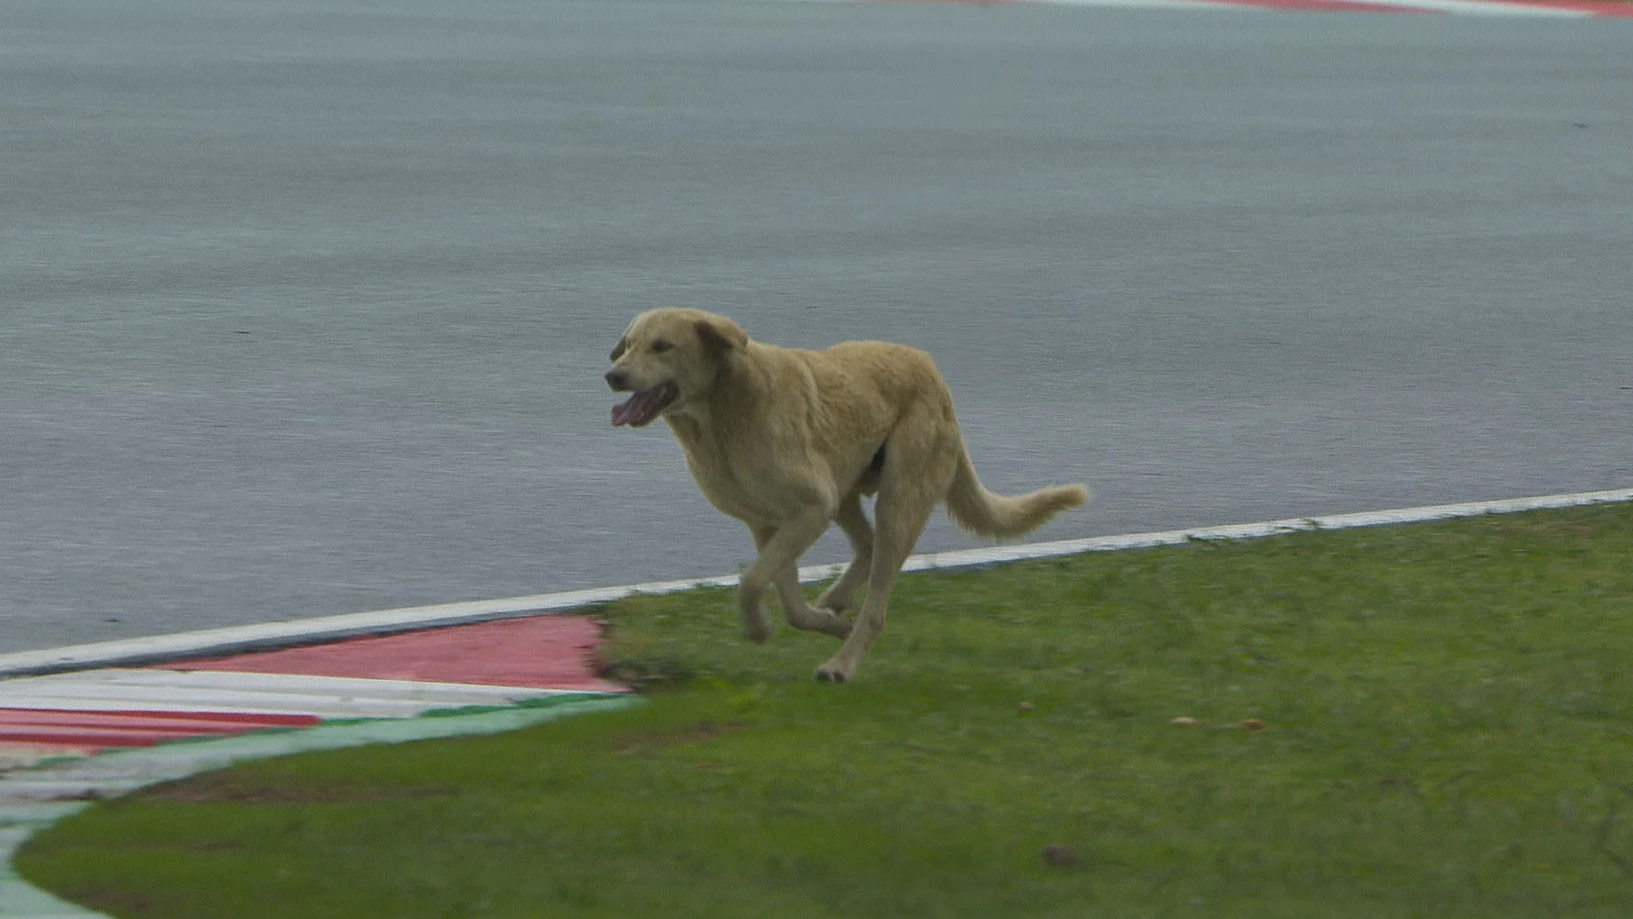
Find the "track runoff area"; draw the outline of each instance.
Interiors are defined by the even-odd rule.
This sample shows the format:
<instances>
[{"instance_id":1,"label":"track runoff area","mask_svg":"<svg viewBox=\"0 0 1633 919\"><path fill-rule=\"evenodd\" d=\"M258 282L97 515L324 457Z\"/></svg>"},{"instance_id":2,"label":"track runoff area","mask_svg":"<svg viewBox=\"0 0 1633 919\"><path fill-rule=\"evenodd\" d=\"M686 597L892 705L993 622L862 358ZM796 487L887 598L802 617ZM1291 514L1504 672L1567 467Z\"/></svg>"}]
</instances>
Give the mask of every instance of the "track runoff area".
<instances>
[{"instance_id":1,"label":"track runoff area","mask_svg":"<svg viewBox=\"0 0 1633 919\"><path fill-rule=\"evenodd\" d=\"M576 701L617 699L627 688L598 678L594 657L601 636L597 624L585 616L561 615L635 595L667 594L702 587L732 587L735 575L389 610L143 638L0 655L0 768L153 746L161 742L313 728L327 724L515 709L545 709ZM960 570L1030 559L1217 540L1253 539L1310 529L1346 529L1633 500L1633 489L1622 489L1030 544L1011 545L913 556L903 571ZM0 775L0 798L87 794L89 786L23 788L30 781L43 778L30 770ZM834 577L842 564L801 568L801 580L809 583Z\"/></svg>"},{"instance_id":2,"label":"track runoff area","mask_svg":"<svg viewBox=\"0 0 1633 919\"><path fill-rule=\"evenodd\" d=\"M34 832L99 800L247 760L307 751L515 730L567 715L638 704L625 687L599 679L594 664L600 629L588 616L562 615L629 596L734 585L735 575L373 612L0 655L0 919L84 919L99 916L31 886L11 869L11 854ZM999 547L913 556L905 571L959 570L1030 559L1181 544L1195 540L1243 540L1317 529L1345 529L1633 501L1633 488ZM843 566L801 568L801 581L826 580Z\"/></svg>"}]
</instances>

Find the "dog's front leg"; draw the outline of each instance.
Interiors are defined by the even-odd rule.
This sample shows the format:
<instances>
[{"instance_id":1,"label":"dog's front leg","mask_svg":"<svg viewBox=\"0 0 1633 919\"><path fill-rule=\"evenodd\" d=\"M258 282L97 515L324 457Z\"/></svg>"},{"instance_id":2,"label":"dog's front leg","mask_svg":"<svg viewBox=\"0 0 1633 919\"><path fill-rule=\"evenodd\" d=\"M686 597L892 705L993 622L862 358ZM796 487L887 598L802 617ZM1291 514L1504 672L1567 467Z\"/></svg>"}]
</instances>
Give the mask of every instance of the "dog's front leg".
<instances>
[{"instance_id":1,"label":"dog's front leg","mask_svg":"<svg viewBox=\"0 0 1633 919\"><path fill-rule=\"evenodd\" d=\"M756 574L755 568L763 554L764 547L775 531L770 528L752 528L757 548L761 553L753 564L744 569L739 578L738 596L741 620L745 635L751 642L762 643L768 641L772 633L772 628L763 608L763 597L767 584L767 579Z\"/></svg>"},{"instance_id":2,"label":"dog's front leg","mask_svg":"<svg viewBox=\"0 0 1633 919\"><path fill-rule=\"evenodd\" d=\"M820 624L811 618L818 613L807 606L797 584L797 561L824 532L832 519L831 511L820 507L807 510L777 526L757 526L752 528L759 556L740 576L739 585L740 612L746 635L752 641L763 642L769 638L772 630L763 610L762 598L768 585L776 583L788 622L800 628L836 633L837 626L824 617ZM832 615L839 623L844 621Z\"/></svg>"}]
</instances>

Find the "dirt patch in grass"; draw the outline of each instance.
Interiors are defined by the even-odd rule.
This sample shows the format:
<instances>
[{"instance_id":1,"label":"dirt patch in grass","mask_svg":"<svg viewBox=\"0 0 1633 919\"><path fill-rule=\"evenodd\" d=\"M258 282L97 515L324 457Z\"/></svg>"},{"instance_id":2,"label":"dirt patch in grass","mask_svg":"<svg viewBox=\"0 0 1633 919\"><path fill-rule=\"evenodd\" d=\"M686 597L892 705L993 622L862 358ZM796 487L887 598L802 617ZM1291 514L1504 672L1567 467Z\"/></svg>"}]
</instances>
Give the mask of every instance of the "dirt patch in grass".
<instances>
[{"instance_id":1,"label":"dirt patch in grass","mask_svg":"<svg viewBox=\"0 0 1633 919\"><path fill-rule=\"evenodd\" d=\"M679 729L655 730L620 732L609 738L610 747L620 754L639 754L684 744L701 742L749 728L749 722L741 720L723 722L700 721Z\"/></svg>"},{"instance_id":2,"label":"dirt patch in grass","mask_svg":"<svg viewBox=\"0 0 1633 919\"><path fill-rule=\"evenodd\" d=\"M1562 535L1581 537L1593 537L1599 529L1593 524L1577 521L1555 521L1540 521L1532 523L1508 523L1495 526L1492 531L1507 536Z\"/></svg>"},{"instance_id":3,"label":"dirt patch in grass","mask_svg":"<svg viewBox=\"0 0 1633 919\"><path fill-rule=\"evenodd\" d=\"M224 771L155 786L139 793L137 797L146 801L192 803L278 804L342 804L377 803L451 796L456 793L452 788L436 786L405 786L359 783L328 783L316 784L292 783L273 777Z\"/></svg>"},{"instance_id":4,"label":"dirt patch in grass","mask_svg":"<svg viewBox=\"0 0 1633 919\"><path fill-rule=\"evenodd\" d=\"M646 657L629 657L615 660L601 660L597 662L598 675L605 679L623 684L643 692L650 692L679 687L697 675L695 670L676 660Z\"/></svg>"}]
</instances>

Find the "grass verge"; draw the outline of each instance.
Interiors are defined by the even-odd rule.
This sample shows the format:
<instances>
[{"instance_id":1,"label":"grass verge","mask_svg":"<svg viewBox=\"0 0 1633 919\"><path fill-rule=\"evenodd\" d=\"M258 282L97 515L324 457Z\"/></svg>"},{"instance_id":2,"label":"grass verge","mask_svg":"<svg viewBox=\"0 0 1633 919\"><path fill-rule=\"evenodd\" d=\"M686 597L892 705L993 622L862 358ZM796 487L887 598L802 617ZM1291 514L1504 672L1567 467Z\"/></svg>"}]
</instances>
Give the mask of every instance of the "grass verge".
<instances>
[{"instance_id":1,"label":"grass verge","mask_svg":"<svg viewBox=\"0 0 1633 919\"><path fill-rule=\"evenodd\" d=\"M496 736L293 756L197 777L93 808L32 839L17 864L32 882L120 917L773 917L1054 916L1448 917L1629 916L1633 901L1633 504L1592 508L1081 556L975 572L907 576L899 587L891 625L853 685L819 685L809 679L833 640L781 631L766 648L741 641L728 591L633 599L606 608L614 665L647 680L651 705Z\"/></svg>"}]
</instances>

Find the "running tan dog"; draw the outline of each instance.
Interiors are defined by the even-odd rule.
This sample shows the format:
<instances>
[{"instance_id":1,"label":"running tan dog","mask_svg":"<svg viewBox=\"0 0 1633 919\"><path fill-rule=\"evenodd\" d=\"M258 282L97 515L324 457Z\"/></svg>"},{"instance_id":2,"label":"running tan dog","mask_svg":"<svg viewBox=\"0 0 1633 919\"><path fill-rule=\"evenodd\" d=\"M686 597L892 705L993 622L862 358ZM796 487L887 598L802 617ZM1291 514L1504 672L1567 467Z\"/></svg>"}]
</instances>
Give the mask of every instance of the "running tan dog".
<instances>
[{"instance_id":1,"label":"running tan dog","mask_svg":"<svg viewBox=\"0 0 1633 919\"><path fill-rule=\"evenodd\" d=\"M774 585L790 625L845 639L839 651L815 672L818 680L849 681L884 626L893 583L937 503L945 502L955 522L983 537L1013 537L1029 532L1060 511L1085 503L1089 492L1081 485L1055 486L1016 497L998 496L981 486L967 454L948 388L929 354L906 346L879 342L846 342L821 351L787 349L751 340L737 324L724 317L693 309L659 309L638 315L616 345L606 380L614 391L634 394L611 412L614 426L642 427L662 416L681 442L691 473L713 506L750 526L759 556L740 576L739 599L743 625L750 640L764 642L772 631L760 603L767 585ZM798 584L797 563L803 553L836 521L854 549L854 561L811 607ZM870 585L855 627L841 616L864 580ZM876 493L877 530L869 526L860 498Z\"/></svg>"}]
</instances>

